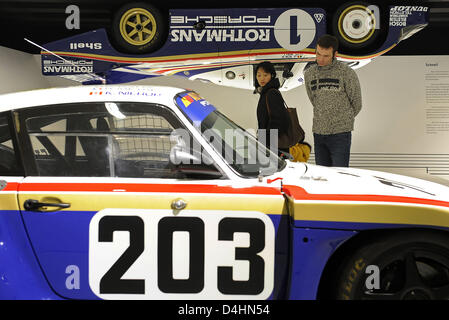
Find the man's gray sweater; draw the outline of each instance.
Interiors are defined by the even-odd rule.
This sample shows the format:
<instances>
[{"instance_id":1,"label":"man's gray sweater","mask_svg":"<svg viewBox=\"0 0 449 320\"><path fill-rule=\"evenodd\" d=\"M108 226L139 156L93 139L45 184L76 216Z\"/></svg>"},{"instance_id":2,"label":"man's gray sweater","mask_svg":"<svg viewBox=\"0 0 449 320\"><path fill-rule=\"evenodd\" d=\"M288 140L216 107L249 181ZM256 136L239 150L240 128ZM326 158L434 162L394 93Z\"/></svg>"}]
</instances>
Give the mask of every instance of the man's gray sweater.
<instances>
[{"instance_id":1,"label":"man's gray sweater","mask_svg":"<svg viewBox=\"0 0 449 320\"><path fill-rule=\"evenodd\" d=\"M360 112L362 105L360 84L357 76L354 70L341 61L334 59L330 65L324 66L319 66L315 64L308 68L304 73L305 82L307 93L314 109L313 116L313 125L312 129L313 133L326 135L352 131L354 128L354 120L356 115Z\"/></svg>"}]
</instances>

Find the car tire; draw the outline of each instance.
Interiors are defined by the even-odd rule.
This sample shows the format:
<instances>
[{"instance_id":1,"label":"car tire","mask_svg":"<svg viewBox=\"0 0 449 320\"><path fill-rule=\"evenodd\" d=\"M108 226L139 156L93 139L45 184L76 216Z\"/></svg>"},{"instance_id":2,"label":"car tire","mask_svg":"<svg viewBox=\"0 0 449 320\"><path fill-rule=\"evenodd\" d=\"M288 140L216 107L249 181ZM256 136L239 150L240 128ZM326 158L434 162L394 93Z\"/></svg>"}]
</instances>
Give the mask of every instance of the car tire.
<instances>
[{"instance_id":1,"label":"car tire","mask_svg":"<svg viewBox=\"0 0 449 320\"><path fill-rule=\"evenodd\" d=\"M375 5L372 8L370 4L363 2L352 2L343 5L338 8L332 18L332 31L339 41L340 47L343 51L349 51L357 49L370 49L374 43L377 43L382 31L386 30L382 15L382 7Z\"/></svg>"},{"instance_id":2,"label":"car tire","mask_svg":"<svg viewBox=\"0 0 449 320\"><path fill-rule=\"evenodd\" d=\"M335 287L334 298L344 300L437 300L449 298L449 236L441 232L434 232L427 230L421 231L400 231L384 236L380 236L374 241L361 246L351 254L334 274L333 289Z\"/></svg>"},{"instance_id":3,"label":"car tire","mask_svg":"<svg viewBox=\"0 0 449 320\"><path fill-rule=\"evenodd\" d=\"M126 53L139 54L152 52L160 48L166 37L167 24L166 20L159 10L149 4L141 2L136 2L124 5L115 13L111 27L112 37L118 51Z\"/></svg>"}]
</instances>

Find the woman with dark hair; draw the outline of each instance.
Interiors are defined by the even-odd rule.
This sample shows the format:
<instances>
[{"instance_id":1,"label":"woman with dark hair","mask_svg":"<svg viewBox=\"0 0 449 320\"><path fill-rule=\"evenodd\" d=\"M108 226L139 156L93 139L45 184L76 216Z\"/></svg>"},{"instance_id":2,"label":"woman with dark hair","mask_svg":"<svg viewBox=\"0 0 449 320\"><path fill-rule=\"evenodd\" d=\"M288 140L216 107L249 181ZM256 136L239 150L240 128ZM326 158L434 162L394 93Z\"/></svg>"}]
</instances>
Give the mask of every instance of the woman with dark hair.
<instances>
[{"instance_id":1,"label":"woman with dark hair","mask_svg":"<svg viewBox=\"0 0 449 320\"><path fill-rule=\"evenodd\" d=\"M273 64L267 61L257 64L256 71L255 91L260 94L259 102L257 107L258 133L259 138L263 142L263 138L261 134L261 129L266 130L266 146L270 149L270 130L277 130L278 136L285 134L287 134L290 124L288 112L284 104L284 101L279 90L280 84L279 80L276 76L276 72ZM271 150L278 153L278 155L284 154L290 151L287 149Z\"/></svg>"}]
</instances>

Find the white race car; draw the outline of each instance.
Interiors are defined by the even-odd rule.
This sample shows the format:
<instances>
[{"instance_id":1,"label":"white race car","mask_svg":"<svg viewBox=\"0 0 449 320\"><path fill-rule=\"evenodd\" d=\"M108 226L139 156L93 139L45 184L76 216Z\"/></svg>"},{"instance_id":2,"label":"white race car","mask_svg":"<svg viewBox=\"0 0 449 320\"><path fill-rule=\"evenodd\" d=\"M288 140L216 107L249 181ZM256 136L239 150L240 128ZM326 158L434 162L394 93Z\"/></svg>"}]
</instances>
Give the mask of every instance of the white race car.
<instances>
[{"instance_id":1,"label":"white race car","mask_svg":"<svg viewBox=\"0 0 449 320\"><path fill-rule=\"evenodd\" d=\"M350 168L330 168L282 160L196 93L176 88L152 86L80 86L0 95L0 299L265 299L449 299L449 186L403 176Z\"/></svg>"}]
</instances>

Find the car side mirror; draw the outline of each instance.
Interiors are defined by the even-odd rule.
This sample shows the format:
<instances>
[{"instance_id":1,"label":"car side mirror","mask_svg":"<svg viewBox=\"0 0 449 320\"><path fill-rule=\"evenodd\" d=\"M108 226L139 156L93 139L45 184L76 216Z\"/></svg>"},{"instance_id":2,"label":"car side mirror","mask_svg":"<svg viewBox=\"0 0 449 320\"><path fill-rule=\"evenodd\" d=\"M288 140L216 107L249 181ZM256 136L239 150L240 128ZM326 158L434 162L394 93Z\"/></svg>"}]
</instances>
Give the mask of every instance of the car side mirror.
<instances>
[{"instance_id":1,"label":"car side mirror","mask_svg":"<svg viewBox=\"0 0 449 320\"><path fill-rule=\"evenodd\" d=\"M196 155L190 153L185 151L181 148L179 146L175 146L171 149L170 156L170 163L176 166L182 164L188 164L192 163L193 164L197 164L201 163L201 158Z\"/></svg>"},{"instance_id":2,"label":"car side mirror","mask_svg":"<svg viewBox=\"0 0 449 320\"><path fill-rule=\"evenodd\" d=\"M200 152L196 150L191 150L189 153L178 146L174 146L171 150L170 154L169 159L170 164L174 171L180 172L184 174L190 178L204 178L215 179L220 178L224 175L213 165L214 161L207 154Z\"/></svg>"}]
</instances>

